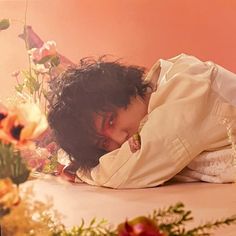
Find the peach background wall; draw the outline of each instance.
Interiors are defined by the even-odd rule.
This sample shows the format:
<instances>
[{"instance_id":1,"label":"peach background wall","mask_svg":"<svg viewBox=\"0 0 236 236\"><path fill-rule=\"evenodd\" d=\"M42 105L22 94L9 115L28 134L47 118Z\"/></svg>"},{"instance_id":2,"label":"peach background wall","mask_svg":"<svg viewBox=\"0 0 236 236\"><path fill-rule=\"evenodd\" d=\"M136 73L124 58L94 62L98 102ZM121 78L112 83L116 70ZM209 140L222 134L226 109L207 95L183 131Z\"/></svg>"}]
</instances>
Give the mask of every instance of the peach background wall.
<instances>
[{"instance_id":1,"label":"peach background wall","mask_svg":"<svg viewBox=\"0 0 236 236\"><path fill-rule=\"evenodd\" d=\"M34 30L45 40L56 40L58 51L76 63L82 57L94 55L112 54L123 59L129 63L143 65L148 68L159 58L167 58L183 52L197 56L204 60L213 60L236 73L236 0L231 0L28 0L27 23L33 26ZM0 97L3 98L12 94L15 82L11 76L13 71L27 66L27 59L23 41L16 37L22 30L22 24L17 21L13 21L10 29L0 32ZM0 0L0 18L9 18L23 20L25 12L25 0Z\"/></svg>"}]
</instances>

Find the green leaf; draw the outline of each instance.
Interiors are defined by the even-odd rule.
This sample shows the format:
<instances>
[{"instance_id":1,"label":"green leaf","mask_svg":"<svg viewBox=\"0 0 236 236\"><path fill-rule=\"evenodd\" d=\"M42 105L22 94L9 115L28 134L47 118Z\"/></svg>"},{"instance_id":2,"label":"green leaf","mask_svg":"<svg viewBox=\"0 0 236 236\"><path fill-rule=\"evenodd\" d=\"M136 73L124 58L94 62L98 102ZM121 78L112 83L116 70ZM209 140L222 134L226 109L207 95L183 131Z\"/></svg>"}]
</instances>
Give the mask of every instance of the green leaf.
<instances>
[{"instance_id":1,"label":"green leaf","mask_svg":"<svg viewBox=\"0 0 236 236\"><path fill-rule=\"evenodd\" d=\"M0 32L2 30L6 30L8 27L9 29L10 23L9 19L3 19L1 20L0 21Z\"/></svg>"},{"instance_id":2,"label":"green leaf","mask_svg":"<svg viewBox=\"0 0 236 236\"><path fill-rule=\"evenodd\" d=\"M22 93L22 92L24 88L24 84L17 84L19 85L15 86L15 90L20 93Z\"/></svg>"},{"instance_id":3,"label":"green leaf","mask_svg":"<svg viewBox=\"0 0 236 236\"><path fill-rule=\"evenodd\" d=\"M53 56L51 59L51 65L52 67L56 67L60 64L60 60L59 56Z\"/></svg>"},{"instance_id":4,"label":"green leaf","mask_svg":"<svg viewBox=\"0 0 236 236\"><path fill-rule=\"evenodd\" d=\"M43 168L42 172L45 173L50 174L51 172L51 174L55 172L59 164L58 160L57 159L57 155L53 155L52 157L51 155L50 162L46 164Z\"/></svg>"},{"instance_id":5,"label":"green leaf","mask_svg":"<svg viewBox=\"0 0 236 236\"><path fill-rule=\"evenodd\" d=\"M38 82L36 77L35 77L30 73L27 71L23 71L23 74L25 78L25 85L27 89L28 89L31 94L32 94L40 89L41 85L42 84Z\"/></svg>"}]
</instances>

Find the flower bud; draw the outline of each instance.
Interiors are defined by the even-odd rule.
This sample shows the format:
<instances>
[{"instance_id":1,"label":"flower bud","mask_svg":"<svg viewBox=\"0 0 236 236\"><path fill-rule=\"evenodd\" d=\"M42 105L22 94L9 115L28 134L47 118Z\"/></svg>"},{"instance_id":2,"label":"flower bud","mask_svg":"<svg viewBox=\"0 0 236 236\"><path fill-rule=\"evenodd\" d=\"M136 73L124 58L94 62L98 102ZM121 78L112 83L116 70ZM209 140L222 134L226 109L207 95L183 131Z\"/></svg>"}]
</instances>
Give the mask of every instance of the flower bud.
<instances>
[{"instance_id":1,"label":"flower bud","mask_svg":"<svg viewBox=\"0 0 236 236\"><path fill-rule=\"evenodd\" d=\"M1 20L0 21L0 32L2 30L6 30L8 27L9 29L10 23L9 19L3 19Z\"/></svg>"},{"instance_id":2,"label":"flower bud","mask_svg":"<svg viewBox=\"0 0 236 236\"><path fill-rule=\"evenodd\" d=\"M130 221L126 221L126 222L119 225L118 228L118 235L121 236L165 236L167 235L159 230L161 229L159 229L154 221L144 216L140 216Z\"/></svg>"}]
</instances>

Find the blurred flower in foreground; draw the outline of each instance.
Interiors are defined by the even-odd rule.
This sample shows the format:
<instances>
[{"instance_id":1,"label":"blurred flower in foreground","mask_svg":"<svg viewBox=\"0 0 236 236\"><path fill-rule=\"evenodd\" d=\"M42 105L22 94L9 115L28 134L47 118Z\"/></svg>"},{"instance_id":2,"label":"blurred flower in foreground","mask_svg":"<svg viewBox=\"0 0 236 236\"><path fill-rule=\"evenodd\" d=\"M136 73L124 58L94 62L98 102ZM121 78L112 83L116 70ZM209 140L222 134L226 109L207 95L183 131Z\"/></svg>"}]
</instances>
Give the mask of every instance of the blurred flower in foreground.
<instances>
[{"instance_id":1,"label":"blurred flower in foreground","mask_svg":"<svg viewBox=\"0 0 236 236\"><path fill-rule=\"evenodd\" d=\"M23 103L16 106L10 109L6 113L5 108L0 106L0 113L2 117L0 125L1 129L0 130L0 140L5 143L12 143L19 146L24 145L30 144L30 141L36 138L43 132L47 129L48 125L47 121L46 116L42 113L37 105L33 103Z\"/></svg>"},{"instance_id":2,"label":"blurred flower in foreground","mask_svg":"<svg viewBox=\"0 0 236 236\"><path fill-rule=\"evenodd\" d=\"M0 215L5 213L7 209L12 207L12 206L16 205L20 202L20 198L18 193L18 189L16 185L12 183L11 179L10 178L6 178L4 179L0 179Z\"/></svg>"},{"instance_id":3,"label":"blurred flower in foreground","mask_svg":"<svg viewBox=\"0 0 236 236\"><path fill-rule=\"evenodd\" d=\"M8 112L6 107L4 105L0 104L0 130L2 128L2 124L3 120L7 117Z\"/></svg>"},{"instance_id":4,"label":"blurred flower in foreground","mask_svg":"<svg viewBox=\"0 0 236 236\"><path fill-rule=\"evenodd\" d=\"M154 221L144 216L140 216L130 221L126 221L126 222L119 225L118 228L118 235L121 236L166 236L168 235L162 232L161 232Z\"/></svg>"}]
</instances>

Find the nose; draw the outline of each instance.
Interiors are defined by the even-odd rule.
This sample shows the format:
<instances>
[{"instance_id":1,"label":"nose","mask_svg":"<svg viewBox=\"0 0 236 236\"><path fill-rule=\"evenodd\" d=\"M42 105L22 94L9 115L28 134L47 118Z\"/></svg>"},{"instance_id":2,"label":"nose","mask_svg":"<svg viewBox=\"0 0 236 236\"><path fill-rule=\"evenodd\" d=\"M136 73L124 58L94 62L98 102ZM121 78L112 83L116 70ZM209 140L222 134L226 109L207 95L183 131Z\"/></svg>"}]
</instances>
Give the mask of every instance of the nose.
<instances>
[{"instance_id":1,"label":"nose","mask_svg":"<svg viewBox=\"0 0 236 236\"><path fill-rule=\"evenodd\" d=\"M127 131L123 130L119 128L113 128L106 131L106 136L118 145L121 146L126 140L127 142L128 136L128 135Z\"/></svg>"}]
</instances>

